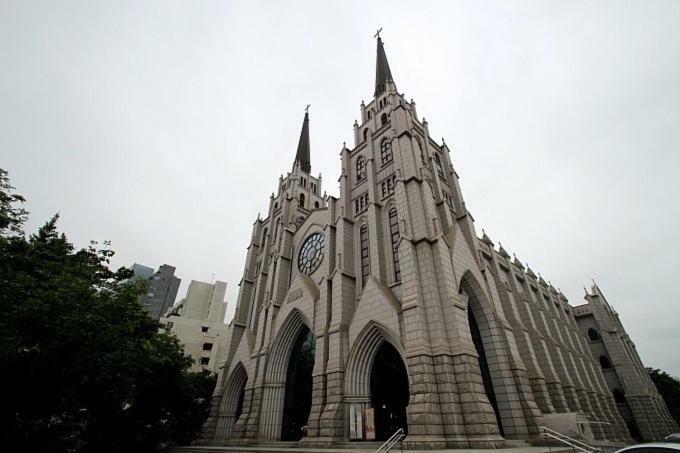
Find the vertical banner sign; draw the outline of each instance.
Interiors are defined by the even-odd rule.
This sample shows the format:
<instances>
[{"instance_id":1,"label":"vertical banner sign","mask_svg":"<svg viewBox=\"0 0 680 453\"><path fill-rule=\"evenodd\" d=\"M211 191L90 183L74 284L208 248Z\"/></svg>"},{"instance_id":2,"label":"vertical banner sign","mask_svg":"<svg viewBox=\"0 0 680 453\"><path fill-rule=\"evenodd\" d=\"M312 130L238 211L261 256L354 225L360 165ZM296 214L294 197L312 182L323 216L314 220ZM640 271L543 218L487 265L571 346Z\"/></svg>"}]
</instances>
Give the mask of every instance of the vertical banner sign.
<instances>
[{"instance_id":1,"label":"vertical banner sign","mask_svg":"<svg viewBox=\"0 0 680 453\"><path fill-rule=\"evenodd\" d=\"M363 440L363 429L362 408L362 404L350 404L350 440Z\"/></svg>"},{"instance_id":2,"label":"vertical banner sign","mask_svg":"<svg viewBox=\"0 0 680 453\"><path fill-rule=\"evenodd\" d=\"M376 434L375 435L374 414L374 409L370 407L364 410L364 422L365 440L375 440Z\"/></svg>"}]
</instances>

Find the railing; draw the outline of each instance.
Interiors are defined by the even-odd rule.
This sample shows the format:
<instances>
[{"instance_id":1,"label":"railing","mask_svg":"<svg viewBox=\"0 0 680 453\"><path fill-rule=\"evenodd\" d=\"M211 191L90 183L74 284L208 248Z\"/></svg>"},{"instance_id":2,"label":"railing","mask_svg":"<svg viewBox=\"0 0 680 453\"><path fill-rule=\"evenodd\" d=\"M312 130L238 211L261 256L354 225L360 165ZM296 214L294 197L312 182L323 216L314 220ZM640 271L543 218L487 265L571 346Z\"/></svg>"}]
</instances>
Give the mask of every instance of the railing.
<instances>
[{"instance_id":1,"label":"railing","mask_svg":"<svg viewBox=\"0 0 680 453\"><path fill-rule=\"evenodd\" d=\"M541 433L542 436L551 438L556 440L570 447L583 453L600 453L601 451L599 448L591 446L552 429L543 426L539 426L542 432Z\"/></svg>"},{"instance_id":2,"label":"railing","mask_svg":"<svg viewBox=\"0 0 680 453\"><path fill-rule=\"evenodd\" d=\"M403 428L399 428L395 433L376 450L375 453L384 453L389 452L392 447L397 443L402 441L405 436ZM592 452L587 452L590 453Z\"/></svg>"}]
</instances>

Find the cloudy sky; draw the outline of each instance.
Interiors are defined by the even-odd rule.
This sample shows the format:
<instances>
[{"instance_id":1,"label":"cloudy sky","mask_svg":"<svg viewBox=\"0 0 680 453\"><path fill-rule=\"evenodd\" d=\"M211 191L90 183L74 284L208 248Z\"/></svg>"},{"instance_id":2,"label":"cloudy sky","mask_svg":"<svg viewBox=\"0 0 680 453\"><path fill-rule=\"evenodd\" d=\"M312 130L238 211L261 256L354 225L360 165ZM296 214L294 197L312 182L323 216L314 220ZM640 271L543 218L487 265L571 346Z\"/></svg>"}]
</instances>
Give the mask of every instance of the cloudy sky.
<instances>
[{"instance_id":1,"label":"cloudy sky","mask_svg":"<svg viewBox=\"0 0 680 453\"><path fill-rule=\"evenodd\" d=\"M7 169L17 190L28 198L32 231L58 210L61 228L81 247L91 239L112 240L117 264L175 265L183 282L181 296L190 280L227 280L232 315L253 220L266 209L279 175L290 169L306 103L310 108L313 173L322 172L326 191L338 195L339 152L344 140L351 144L360 102L373 93L376 27L380 27L398 89L416 101L434 136L447 138L466 200L478 226L563 291L574 305L582 303L583 287L595 279L622 317L646 364L680 374L680 201L680 1L551 1L387 2L67 1L0 1L0 167Z\"/></svg>"}]
</instances>

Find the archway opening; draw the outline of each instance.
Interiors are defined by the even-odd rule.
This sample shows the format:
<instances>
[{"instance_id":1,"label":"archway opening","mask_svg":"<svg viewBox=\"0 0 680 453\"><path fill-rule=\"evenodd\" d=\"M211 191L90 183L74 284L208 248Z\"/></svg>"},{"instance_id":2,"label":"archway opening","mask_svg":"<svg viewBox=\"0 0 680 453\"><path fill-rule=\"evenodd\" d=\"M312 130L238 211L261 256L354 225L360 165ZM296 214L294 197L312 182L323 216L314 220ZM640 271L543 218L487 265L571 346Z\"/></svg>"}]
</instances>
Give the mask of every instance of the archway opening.
<instances>
[{"instance_id":1,"label":"archway opening","mask_svg":"<svg viewBox=\"0 0 680 453\"><path fill-rule=\"evenodd\" d=\"M282 425L281 440L292 441L300 440L304 435L311 407L312 397L312 373L314 365L315 351L315 339L313 334L307 327L303 327L292 349L287 370Z\"/></svg>"},{"instance_id":2,"label":"archway opening","mask_svg":"<svg viewBox=\"0 0 680 453\"><path fill-rule=\"evenodd\" d=\"M386 440L401 427L407 434L408 430L406 411L409 401L409 385L407 373L402 358L393 346L384 340L377 353L372 366L370 387L371 391L371 404L374 409L374 417L376 440Z\"/></svg>"},{"instance_id":3,"label":"archway opening","mask_svg":"<svg viewBox=\"0 0 680 453\"><path fill-rule=\"evenodd\" d=\"M471 307L468 307L468 318L471 335L474 346L478 355L478 360L483 382L484 389L487 397L494 411L500 434L504 435L498 404L495 394L488 364L485 352L482 338L478 324Z\"/></svg>"}]
</instances>

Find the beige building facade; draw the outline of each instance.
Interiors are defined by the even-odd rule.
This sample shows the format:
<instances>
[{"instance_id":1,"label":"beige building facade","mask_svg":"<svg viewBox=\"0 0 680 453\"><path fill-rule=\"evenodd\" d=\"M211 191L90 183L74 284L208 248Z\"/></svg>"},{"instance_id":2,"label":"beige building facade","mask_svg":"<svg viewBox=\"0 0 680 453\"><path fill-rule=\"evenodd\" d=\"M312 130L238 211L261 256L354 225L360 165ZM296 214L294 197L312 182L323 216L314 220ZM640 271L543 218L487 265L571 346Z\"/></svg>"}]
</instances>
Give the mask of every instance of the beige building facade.
<instances>
[{"instance_id":1,"label":"beige building facade","mask_svg":"<svg viewBox=\"0 0 680 453\"><path fill-rule=\"evenodd\" d=\"M209 283L192 280L189 285L186 296L160 320L161 328L174 333L183 345L185 353L194 359L192 371L210 370L217 373L225 361L231 330L224 322L227 305L225 299L227 283L219 281Z\"/></svg>"},{"instance_id":2,"label":"beige building facade","mask_svg":"<svg viewBox=\"0 0 680 453\"><path fill-rule=\"evenodd\" d=\"M678 427L642 362L634 344L625 330L618 314L607 301L597 285L594 284L585 297L587 303L574 308L574 314L578 325L582 333L588 340L588 344L592 354L597 360L603 372L608 389L612 393L617 407L632 437L640 441L650 441L662 438L672 432L678 432Z\"/></svg>"},{"instance_id":3,"label":"beige building facade","mask_svg":"<svg viewBox=\"0 0 680 453\"><path fill-rule=\"evenodd\" d=\"M260 440L291 440L307 446L323 446L345 441L383 440L401 428L406 435L406 445L415 448L480 448L504 446L506 439L537 439L540 426L566 420L580 420L594 438L625 442L631 439L603 372L575 318L575 310L561 293L484 235L478 236L473 219L465 204L449 147L431 138L426 120L418 116L415 103L398 92L381 41L378 37L374 99L360 106L361 120L354 123L354 146L342 148L339 198L322 196L322 179L311 175L308 113L305 117L292 171L279 179L276 193L271 195L267 216L254 222L234 318L232 336L214 395L211 414L202 431L202 443L250 443Z\"/></svg>"}]
</instances>

